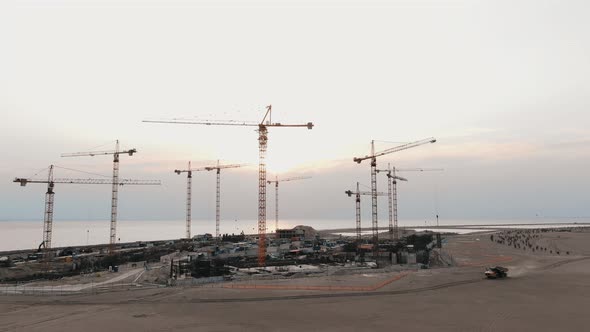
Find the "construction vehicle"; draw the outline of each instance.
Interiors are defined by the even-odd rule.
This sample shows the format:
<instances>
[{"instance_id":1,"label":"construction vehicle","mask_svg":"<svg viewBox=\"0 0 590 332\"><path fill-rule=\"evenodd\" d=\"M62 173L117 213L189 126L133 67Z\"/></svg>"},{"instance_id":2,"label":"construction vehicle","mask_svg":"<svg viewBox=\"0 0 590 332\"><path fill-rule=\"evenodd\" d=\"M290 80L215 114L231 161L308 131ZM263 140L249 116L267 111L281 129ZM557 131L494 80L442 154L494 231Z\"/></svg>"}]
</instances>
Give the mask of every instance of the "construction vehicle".
<instances>
[{"instance_id":1,"label":"construction vehicle","mask_svg":"<svg viewBox=\"0 0 590 332\"><path fill-rule=\"evenodd\" d=\"M489 279L496 279L508 277L507 276L508 269L504 267L498 266L494 266L496 267L489 267L485 272L485 276Z\"/></svg>"}]
</instances>

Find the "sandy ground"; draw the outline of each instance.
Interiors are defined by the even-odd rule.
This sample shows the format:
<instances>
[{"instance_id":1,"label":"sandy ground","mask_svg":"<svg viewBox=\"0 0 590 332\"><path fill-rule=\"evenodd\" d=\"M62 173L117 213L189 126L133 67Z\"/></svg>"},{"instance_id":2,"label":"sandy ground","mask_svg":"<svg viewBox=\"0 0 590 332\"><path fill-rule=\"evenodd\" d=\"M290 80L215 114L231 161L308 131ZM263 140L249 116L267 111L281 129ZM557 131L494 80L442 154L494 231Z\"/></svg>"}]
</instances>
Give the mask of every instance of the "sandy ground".
<instances>
[{"instance_id":1,"label":"sandy ground","mask_svg":"<svg viewBox=\"0 0 590 332\"><path fill-rule=\"evenodd\" d=\"M282 286L275 289L256 288L248 289L213 287L142 289L132 291L60 296L0 296L0 331L60 331L67 330L102 331L218 331L241 330L276 331L286 330L337 331L380 330L441 331L586 331L590 323L587 307L590 302L590 256L587 256L590 233L545 233L541 239L561 248L568 248L578 255L560 256L527 252L491 242L486 234L456 236L450 239L444 249L459 263L459 267L384 273L370 272L352 275L335 275L316 278L299 278L290 283L285 281L256 281L259 286ZM483 275L484 266L499 264L510 268L510 277L502 280L484 280ZM376 286L375 290L355 291L345 288L354 286ZM332 290L321 288L313 290L313 286L339 286ZM289 289L292 285L309 286L308 289Z\"/></svg>"}]
</instances>

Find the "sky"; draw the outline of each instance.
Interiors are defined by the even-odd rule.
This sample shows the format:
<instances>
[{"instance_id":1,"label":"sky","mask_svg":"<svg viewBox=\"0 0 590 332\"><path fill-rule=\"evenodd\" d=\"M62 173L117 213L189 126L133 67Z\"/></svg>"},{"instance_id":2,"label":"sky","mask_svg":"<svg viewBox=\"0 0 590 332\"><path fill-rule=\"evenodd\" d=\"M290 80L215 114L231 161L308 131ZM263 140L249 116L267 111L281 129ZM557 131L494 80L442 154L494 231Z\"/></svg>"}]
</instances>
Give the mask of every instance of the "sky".
<instances>
[{"instance_id":1,"label":"sky","mask_svg":"<svg viewBox=\"0 0 590 332\"><path fill-rule=\"evenodd\" d=\"M222 219L256 219L258 146L256 128L142 123L146 119L229 120L261 121L267 104L273 106L273 121L286 124L314 122L313 131L302 128L269 128L268 176L308 176L312 178L280 184L281 218L303 220L354 220L354 201L343 193L360 182L366 191L370 183L369 163L355 164L352 158L368 155L372 139L379 150L433 136L438 142L378 158L379 166L443 168L441 172L404 172L409 181L399 184L399 218L431 221L437 213L442 219L549 218L589 217L590 117L590 5L585 1L514 0L510 1L323 1L135 1L131 0L23 1L3 0L0 4L0 220L43 220L44 184L21 187L11 181L16 177L45 178L48 165L57 164L56 177L110 177L113 160L108 156L61 158L61 153L113 149L116 138L124 148L137 148L134 156L121 156L120 177L135 179L161 179L162 187L123 187L120 192L119 218L133 220L184 220L186 176L172 173L192 161L195 167L216 163L247 163L247 167L222 171ZM110 186L56 185L55 220L108 220L110 215ZM215 174L201 171L193 177L193 219L215 218ZM274 217L274 188L269 187L268 220ZM379 200L380 221L387 220L387 200ZM363 219L369 221L370 199L363 198ZM379 191L387 191L385 175L378 177Z\"/></svg>"}]
</instances>

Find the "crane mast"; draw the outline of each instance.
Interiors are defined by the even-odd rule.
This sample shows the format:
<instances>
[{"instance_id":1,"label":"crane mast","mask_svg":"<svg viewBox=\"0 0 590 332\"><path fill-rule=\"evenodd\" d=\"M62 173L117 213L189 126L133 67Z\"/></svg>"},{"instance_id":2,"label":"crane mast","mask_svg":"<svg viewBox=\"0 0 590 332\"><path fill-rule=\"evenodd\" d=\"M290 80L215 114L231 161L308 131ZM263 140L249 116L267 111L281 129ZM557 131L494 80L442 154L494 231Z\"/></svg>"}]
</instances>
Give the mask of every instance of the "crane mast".
<instances>
[{"instance_id":1,"label":"crane mast","mask_svg":"<svg viewBox=\"0 0 590 332\"><path fill-rule=\"evenodd\" d=\"M259 238L258 243L258 266L265 266L266 256L266 162L265 160L267 148L268 134L267 127L261 124L259 127L259 183L258 206L258 234ZM270 106L267 113L270 111Z\"/></svg>"},{"instance_id":2,"label":"crane mast","mask_svg":"<svg viewBox=\"0 0 590 332\"><path fill-rule=\"evenodd\" d=\"M43 235L43 240L42 244L45 249L51 248L52 233L53 213L54 199L54 195L53 168L52 164L49 169L48 177L47 182L47 191L45 197L45 210L44 214Z\"/></svg>"},{"instance_id":3,"label":"crane mast","mask_svg":"<svg viewBox=\"0 0 590 332\"><path fill-rule=\"evenodd\" d=\"M378 239L378 219L377 196L376 192L377 190L377 186L376 171L377 167L376 158L374 155L374 141L371 141L371 155L373 155L371 159L371 178L372 216L372 241L374 244L374 255L377 256L378 254L378 248L379 244Z\"/></svg>"},{"instance_id":4,"label":"crane mast","mask_svg":"<svg viewBox=\"0 0 590 332\"><path fill-rule=\"evenodd\" d=\"M391 172L389 172L388 175L388 197L389 223L389 227L388 231L390 236L391 241L392 240L394 239L394 234L393 219L397 217L398 216L393 216L393 203L394 191L391 176ZM388 169L391 169L390 165L388 163Z\"/></svg>"},{"instance_id":5,"label":"crane mast","mask_svg":"<svg viewBox=\"0 0 590 332\"><path fill-rule=\"evenodd\" d=\"M407 179L400 177L395 175L395 168L392 169L389 163L387 169L380 169L376 170L377 173L382 172L386 172L387 177L388 181L388 197L389 219L389 233L391 241L397 240L397 236L393 236L397 228L397 190L396 188L397 180L407 181Z\"/></svg>"},{"instance_id":6,"label":"crane mast","mask_svg":"<svg viewBox=\"0 0 590 332\"><path fill-rule=\"evenodd\" d=\"M237 168L245 166L245 164L220 165L218 160L216 166L209 166L204 169L208 171L216 170L216 239L218 243L221 239L220 232L220 200L221 196L220 191L220 170L230 168Z\"/></svg>"},{"instance_id":7,"label":"crane mast","mask_svg":"<svg viewBox=\"0 0 590 332\"><path fill-rule=\"evenodd\" d=\"M187 186L186 209L186 238L189 239L191 238L191 219L192 205L191 207L192 201L192 171L190 171L191 167L191 163L189 160L188 164L187 181Z\"/></svg>"},{"instance_id":8,"label":"crane mast","mask_svg":"<svg viewBox=\"0 0 590 332\"><path fill-rule=\"evenodd\" d=\"M188 164L188 168L185 170L180 170L176 169L174 172L179 175L182 173L187 173L187 180L186 187L187 191L186 202L186 223L185 228L186 226L185 235L186 239L191 239L191 229L192 207L192 173L196 171L205 171L208 169L204 168L192 169L191 167L191 163L189 160Z\"/></svg>"},{"instance_id":9,"label":"crane mast","mask_svg":"<svg viewBox=\"0 0 590 332\"><path fill-rule=\"evenodd\" d=\"M112 252L113 248L112 247L116 242L116 228L117 216L118 194L119 170L119 142L117 139L116 144L115 153L113 154L114 158L113 165L113 177L112 191L111 210L110 233L110 244L111 246L109 250Z\"/></svg>"},{"instance_id":10,"label":"crane mast","mask_svg":"<svg viewBox=\"0 0 590 332\"><path fill-rule=\"evenodd\" d=\"M344 192L347 194L350 198L354 192L355 196L355 209L356 215L355 214L356 235L356 239L357 245L361 243L362 238L361 217L361 194L359 188L359 182L357 182L356 186L356 190L357 191L353 192L350 190Z\"/></svg>"},{"instance_id":11,"label":"crane mast","mask_svg":"<svg viewBox=\"0 0 590 332\"><path fill-rule=\"evenodd\" d=\"M361 243L362 236L361 217L361 200L359 187L359 183L357 181L357 188L355 200L356 221L356 236L357 244Z\"/></svg>"},{"instance_id":12,"label":"crane mast","mask_svg":"<svg viewBox=\"0 0 590 332\"><path fill-rule=\"evenodd\" d=\"M258 233L259 237L258 244L258 266L265 266L266 252L266 163L265 159L266 157L268 138L268 127L305 127L309 129L313 128L313 123L309 122L305 124L290 124L272 123L271 118L272 105L267 106L265 115L260 123L254 123L242 121L202 121L170 120L165 121L155 120L143 120L143 122L156 123L189 124L232 126L253 126L258 127L259 157L259 171L258 194Z\"/></svg>"},{"instance_id":13,"label":"crane mast","mask_svg":"<svg viewBox=\"0 0 590 332\"><path fill-rule=\"evenodd\" d=\"M279 217L279 198L278 187L279 189L278 183L279 185L278 179L275 183L275 232L278 238Z\"/></svg>"},{"instance_id":14,"label":"crane mast","mask_svg":"<svg viewBox=\"0 0 590 332\"><path fill-rule=\"evenodd\" d=\"M393 229L390 220L390 236L392 237L392 241L399 241L398 215L398 211L397 206L398 206L397 197L397 185L396 170L393 166L390 181L392 188L392 195L390 201L391 205L393 208ZM408 181L405 178L404 181Z\"/></svg>"},{"instance_id":15,"label":"crane mast","mask_svg":"<svg viewBox=\"0 0 590 332\"><path fill-rule=\"evenodd\" d=\"M216 175L216 234L216 238L219 243L220 240L220 200L221 196L220 191L220 170L221 169L217 168Z\"/></svg>"}]
</instances>

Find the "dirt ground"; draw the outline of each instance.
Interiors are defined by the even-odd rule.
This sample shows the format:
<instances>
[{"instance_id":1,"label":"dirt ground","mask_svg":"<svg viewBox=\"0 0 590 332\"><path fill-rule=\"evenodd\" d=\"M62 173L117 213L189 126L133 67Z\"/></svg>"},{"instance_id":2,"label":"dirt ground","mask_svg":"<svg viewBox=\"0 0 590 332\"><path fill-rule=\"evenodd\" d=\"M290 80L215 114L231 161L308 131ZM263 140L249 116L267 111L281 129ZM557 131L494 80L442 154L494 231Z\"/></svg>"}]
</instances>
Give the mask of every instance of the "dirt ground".
<instances>
[{"instance_id":1,"label":"dirt ground","mask_svg":"<svg viewBox=\"0 0 590 332\"><path fill-rule=\"evenodd\" d=\"M463 331L586 331L590 323L587 307L590 302L590 265L590 232L572 233L541 233L541 240L574 253L568 256L533 253L490 241L489 234L475 234L449 237L443 248L460 266L402 272L371 271L352 275L332 275L319 278L299 278L292 281L257 281L248 288L236 288L249 283L233 283L211 287L165 288L64 296L0 296L0 331L60 331L66 330L104 331L202 331L254 330L263 331L356 331L360 330ZM509 268L509 278L500 280L483 279L484 266L498 264Z\"/></svg>"}]
</instances>

